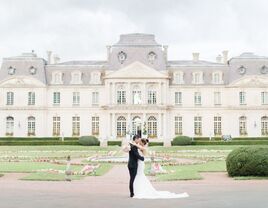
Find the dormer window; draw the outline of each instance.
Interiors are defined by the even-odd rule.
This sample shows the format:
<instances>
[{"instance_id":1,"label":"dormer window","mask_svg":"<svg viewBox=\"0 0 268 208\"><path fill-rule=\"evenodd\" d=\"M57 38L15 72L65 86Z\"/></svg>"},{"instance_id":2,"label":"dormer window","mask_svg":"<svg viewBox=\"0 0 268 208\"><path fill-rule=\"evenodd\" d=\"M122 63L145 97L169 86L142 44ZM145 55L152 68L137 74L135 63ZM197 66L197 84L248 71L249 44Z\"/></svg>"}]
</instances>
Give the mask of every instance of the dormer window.
<instances>
[{"instance_id":1,"label":"dormer window","mask_svg":"<svg viewBox=\"0 0 268 208\"><path fill-rule=\"evenodd\" d=\"M192 83L195 84L202 84L203 82L203 72L193 72L192 76L193 74L193 78Z\"/></svg>"},{"instance_id":2,"label":"dormer window","mask_svg":"<svg viewBox=\"0 0 268 208\"><path fill-rule=\"evenodd\" d=\"M244 75L246 73L246 69L243 65L241 66L237 69L239 74L242 75Z\"/></svg>"},{"instance_id":3,"label":"dormer window","mask_svg":"<svg viewBox=\"0 0 268 208\"><path fill-rule=\"evenodd\" d=\"M32 75L35 75L37 70L38 69L33 66L32 65L29 69L29 73Z\"/></svg>"},{"instance_id":4,"label":"dormer window","mask_svg":"<svg viewBox=\"0 0 268 208\"><path fill-rule=\"evenodd\" d=\"M100 84L101 80L100 79L100 72L93 72L91 75L91 83L94 84Z\"/></svg>"},{"instance_id":5,"label":"dormer window","mask_svg":"<svg viewBox=\"0 0 268 208\"><path fill-rule=\"evenodd\" d=\"M14 67L10 66L8 69L8 74L10 75L14 75L16 70Z\"/></svg>"},{"instance_id":6,"label":"dormer window","mask_svg":"<svg viewBox=\"0 0 268 208\"><path fill-rule=\"evenodd\" d=\"M212 83L215 84L222 84L223 83L222 76L222 72L213 72L212 75Z\"/></svg>"},{"instance_id":7,"label":"dormer window","mask_svg":"<svg viewBox=\"0 0 268 208\"><path fill-rule=\"evenodd\" d=\"M55 84L63 84L62 77L63 77L63 73L61 72L54 72L52 75L52 83Z\"/></svg>"},{"instance_id":8,"label":"dormer window","mask_svg":"<svg viewBox=\"0 0 268 208\"><path fill-rule=\"evenodd\" d=\"M72 73L71 85L72 84L82 84L82 80L81 79L82 75L80 71L76 71Z\"/></svg>"},{"instance_id":9,"label":"dormer window","mask_svg":"<svg viewBox=\"0 0 268 208\"><path fill-rule=\"evenodd\" d=\"M173 76L173 83L176 84L183 84L184 82L184 73L182 72L175 72Z\"/></svg>"}]
</instances>

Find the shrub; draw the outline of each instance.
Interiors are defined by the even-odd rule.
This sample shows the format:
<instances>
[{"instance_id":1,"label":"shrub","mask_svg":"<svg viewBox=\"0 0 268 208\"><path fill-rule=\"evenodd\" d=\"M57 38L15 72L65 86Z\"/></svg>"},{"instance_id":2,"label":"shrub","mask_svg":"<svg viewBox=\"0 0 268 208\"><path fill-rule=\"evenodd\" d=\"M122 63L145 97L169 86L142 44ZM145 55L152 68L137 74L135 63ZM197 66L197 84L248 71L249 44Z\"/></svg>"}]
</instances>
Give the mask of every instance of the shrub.
<instances>
[{"instance_id":1,"label":"shrub","mask_svg":"<svg viewBox=\"0 0 268 208\"><path fill-rule=\"evenodd\" d=\"M172 142L172 145L191 145L192 143L192 139L190 137L186 136L178 136L174 138Z\"/></svg>"},{"instance_id":2,"label":"shrub","mask_svg":"<svg viewBox=\"0 0 268 208\"><path fill-rule=\"evenodd\" d=\"M241 147L232 151L228 156L226 160L226 165L228 173L231 176L268 176L268 147Z\"/></svg>"},{"instance_id":3,"label":"shrub","mask_svg":"<svg viewBox=\"0 0 268 208\"><path fill-rule=\"evenodd\" d=\"M81 136L79 139L79 144L86 146L98 146L100 143L98 139L94 136Z\"/></svg>"},{"instance_id":4,"label":"shrub","mask_svg":"<svg viewBox=\"0 0 268 208\"><path fill-rule=\"evenodd\" d=\"M121 146L122 145L122 141L109 141L107 142L108 146Z\"/></svg>"},{"instance_id":5,"label":"shrub","mask_svg":"<svg viewBox=\"0 0 268 208\"><path fill-rule=\"evenodd\" d=\"M192 145L268 145L268 141L266 140L233 140L231 141L226 142L224 141L194 141L193 140Z\"/></svg>"},{"instance_id":6,"label":"shrub","mask_svg":"<svg viewBox=\"0 0 268 208\"><path fill-rule=\"evenodd\" d=\"M149 146L163 146L165 144L162 142L149 142L149 144L148 142Z\"/></svg>"}]
</instances>

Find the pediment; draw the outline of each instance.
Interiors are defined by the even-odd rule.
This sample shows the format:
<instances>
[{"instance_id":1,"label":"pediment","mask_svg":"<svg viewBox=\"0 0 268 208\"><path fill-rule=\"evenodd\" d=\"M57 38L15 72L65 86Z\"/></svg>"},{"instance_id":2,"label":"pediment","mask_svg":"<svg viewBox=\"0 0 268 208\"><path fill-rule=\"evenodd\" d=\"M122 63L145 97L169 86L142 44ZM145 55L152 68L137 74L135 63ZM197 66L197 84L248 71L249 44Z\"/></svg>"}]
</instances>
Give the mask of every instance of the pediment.
<instances>
[{"instance_id":1,"label":"pediment","mask_svg":"<svg viewBox=\"0 0 268 208\"><path fill-rule=\"evenodd\" d=\"M235 81L230 84L230 86L235 87L268 87L268 77L260 76L244 76L246 77L242 77L242 78Z\"/></svg>"},{"instance_id":2,"label":"pediment","mask_svg":"<svg viewBox=\"0 0 268 208\"><path fill-rule=\"evenodd\" d=\"M0 82L0 86L3 87L45 87L46 85L38 80L34 78L27 77L21 76L14 76L16 77L9 78L4 80Z\"/></svg>"},{"instance_id":3,"label":"pediment","mask_svg":"<svg viewBox=\"0 0 268 208\"><path fill-rule=\"evenodd\" d=\"M140 62L133 62L133 63L123 68L116 71L111 72L108 74L107 74L105 78L109 79L114 78L124 79L127 78L152 78L167 79L168 77L168 75L164 73L158 71Z\"/></svg>"}]
</instances>

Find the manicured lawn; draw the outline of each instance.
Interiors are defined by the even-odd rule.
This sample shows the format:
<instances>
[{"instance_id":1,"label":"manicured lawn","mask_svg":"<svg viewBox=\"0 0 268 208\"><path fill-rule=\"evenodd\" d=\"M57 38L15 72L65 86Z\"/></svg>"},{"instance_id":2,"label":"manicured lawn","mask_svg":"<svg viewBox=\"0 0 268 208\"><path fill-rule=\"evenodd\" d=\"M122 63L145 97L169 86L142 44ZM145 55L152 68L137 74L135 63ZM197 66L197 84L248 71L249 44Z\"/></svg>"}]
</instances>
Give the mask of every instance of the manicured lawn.
<instances>
[{"instance_id":1,"label":"manicured lawn","mask_svg":"<svg viewBox=\"0 0 268 208\"><path fill-rule=\"evenodd\" d=\"M183 180L187 180L202 179L201 175L198 173L203 172L222 172L226 171L226 168L225 161L212 161L214 162L210 162L203 164L193 165L173 166L164 166L163 168L169 172L166 174L161 174L156 176L156 180L160 181L164 181Z\"/></svg>"}]
</instances>

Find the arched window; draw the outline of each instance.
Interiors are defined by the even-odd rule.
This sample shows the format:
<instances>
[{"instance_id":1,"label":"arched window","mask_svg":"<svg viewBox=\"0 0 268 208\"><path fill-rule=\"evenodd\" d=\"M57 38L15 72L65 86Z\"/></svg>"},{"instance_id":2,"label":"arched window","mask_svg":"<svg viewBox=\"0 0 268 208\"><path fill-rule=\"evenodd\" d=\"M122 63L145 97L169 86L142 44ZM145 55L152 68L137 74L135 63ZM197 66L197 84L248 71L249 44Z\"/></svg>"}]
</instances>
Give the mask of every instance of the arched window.
<instances>
[{"instance_id":1,"label":"arched window","mask_svg":"<svg viewBox=\"0 0 268 208\"><path fill-rule=\"evenodd\" d=\"M80 117L78 116L73 116L72 119L72 136L79 136L80 134Z\"/></svg>"},{"instance_id":2,"label":"arched window","mask_svg":"<svg viewBox=\"0 0 268 208\"><path fill-rule=\"evenodd\" d=\"M148 134L149 138L156 138L157 136L157 120L154 116L150 116L148 119L147 124L148 122Z\"/></svg>"},{"instance_id":3,"label":"arched window","mask_svg":"<svg viewBox=\"0 0 268 208\"><path fill-rule=\"evenodd\" d=\"M119 118L118 116L117 123L117 137L122 137L126 136L126 118L124 116L120 116Z\"/></svg>"},{"instance_id":4,"label":"arched window","mask_svg":"<svg viewBox=\"0 0 268 208\"><path fill-rule=\"evenodd\" d=\"M142 102L141 94L141 90L139 86L137 85L133 87L132 94L132 103L135 104L141 104Z\"/></svg>"},{"instance_id":5,"label":"arched window","mask_svg":"<svg viewBox=\"0 0 268 208\"><path fill-rule=\"evenodd\" d=\"M246 121L247 123L247 118L245 116L241 116L240 118L239 116L239 130L240 136L246 136L247 134L247 125Z\"/></svg>"},{"instance_id":6,"label":"arched window","mask_svg":"<svg viewBox=\"0 0 268 208\"><path fill-rule=\"evenodd\" d=\"M14 132L14 118L10 116L6 118L6 136L13 136Z\"/></svg>"},{"instance_id":7,"label":"arched window","mask_svg":"<svg viewBox=\"0 0 268 208\"><path fill-rule=\"evenodd\" d=\"M36 124L35 117L31 116L29 117L28 118L28 136L35 136Z\"/></svg>"},{"instance_id":8,"label":"arched window","mask_svg":"<svg viewBox=\"0 0 268 208\"><path fill-rule=\"evenodd\" d=\"M123 85L119 85L117 89L117 104L126 104L126 91Z\"/></svg>"},{"instance_id":9,"label":"arched window","mask_svg":"<svg viewBox=\"0 0 268 208\"><path fill-rule=\"evenodd\" d=\"M195 116L194 119L194 132L195 136L202 136L202 117L200 116Z\"/></svg>"},{"instance_id":10,"label":"arched window","mask_svg":"<svg viewBox=\"0 0 268 208\"><path fill-rule=\"evenodd\" d=\"M140 117L139 116L135 116L132 120L132 134L135 135L141 135L142 125L142 121Z\"/></svg>"},{"instance_id":11,"label":"arched window","mask_svg":"<svg viewBox=\"0 0 268 208\"><path fill-rule=\"evenodd\" d=\"M268 116L263 116L261 119L261 135L264 136L268 136Z\"/></svg>"}]
</instances>

